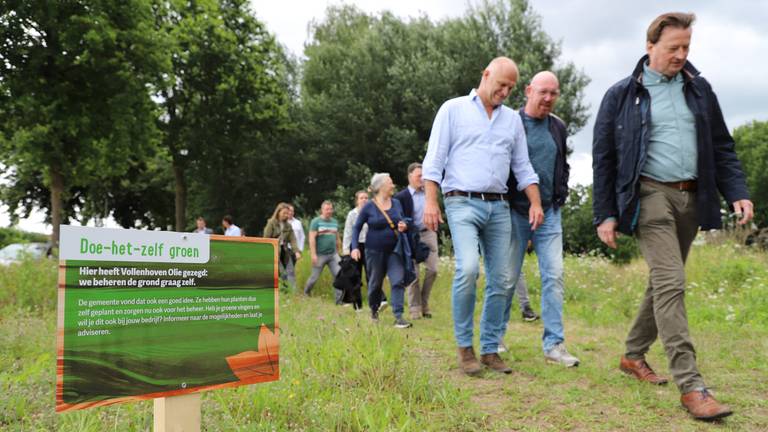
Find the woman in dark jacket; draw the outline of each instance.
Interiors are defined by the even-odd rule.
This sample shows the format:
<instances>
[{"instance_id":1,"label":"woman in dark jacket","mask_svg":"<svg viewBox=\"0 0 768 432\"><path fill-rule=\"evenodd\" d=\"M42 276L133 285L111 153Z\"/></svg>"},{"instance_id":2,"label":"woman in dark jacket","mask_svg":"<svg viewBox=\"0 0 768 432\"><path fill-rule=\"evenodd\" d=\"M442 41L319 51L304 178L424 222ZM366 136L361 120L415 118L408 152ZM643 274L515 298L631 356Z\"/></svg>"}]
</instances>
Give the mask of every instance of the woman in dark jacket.
<instances>
[{"instance_id":1,"label":"woman in dark jacket","mask_svg":"<svg viewBox=\"0 0 768 432\"><path fill-rule=\"evenodd\" d=\"M279 203L276 208L272 216L268 221L264 229L263 236L267 238L278 238L279 264L279 274L282 281L287 281L291 291L295 291L295 279L294 262L301 258L301 253L298 248L296 238L291 225L288 221L290 213L289 204L285 203Z\"/></svg>"},{"instance_id":2,"label":"woman in dark jacket","mask_svg":"<svg viewBox=\"0 0 768 432\"><path fill-rule=\"evenodd\" d=\"M368 232L366 238L366 262L369 273L368 278L368 300L372 313L372 319L378 322L378 313L383 293L382 288L383 280L385 276L389 277L391 288L391 302L395 320L394 326L398 328L409 328L412 324L402 318L404 306L404 277L405 273L404 264L401 257L395 253L395 248L398 238L398 233L406 231L407 227L399 201L392 199L394 185L389 175L385 173L377 173L372 177L370 188L372 199L361 209L352 233L351 255L353 259L359 260L361 255L358 245L358 237L364 224L368 224Z\"/></svg>"}]
</instances>

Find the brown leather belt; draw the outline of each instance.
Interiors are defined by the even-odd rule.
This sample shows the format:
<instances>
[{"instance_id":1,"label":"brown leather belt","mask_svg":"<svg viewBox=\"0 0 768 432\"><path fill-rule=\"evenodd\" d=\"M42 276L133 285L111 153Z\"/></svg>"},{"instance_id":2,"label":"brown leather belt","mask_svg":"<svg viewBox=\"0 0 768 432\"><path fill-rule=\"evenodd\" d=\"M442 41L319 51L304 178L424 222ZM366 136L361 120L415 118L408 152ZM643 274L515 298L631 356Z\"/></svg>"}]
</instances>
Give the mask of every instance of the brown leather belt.
<instances>
[{"instance_id":1,"label":"brown leather belt","mask_svg":"<svg viewBox=\"0 0 768 432\"><path fill-rule=\"evenodd\" d=\"M508 194L498 193L471 192L466 192L457 190L453 190L448 192L444 194L445 197L460 196L480 199L486 201L491 201L508 200Z\"/></svg>"},{"instance_id":2,"label":"brown leather belt","mask_svg":"<svg viewBox=\"0 0 768 432\"><path fill-rule=\"evenodd\" d=\"M693 180L674 182L662 182L642 175L638 178L642 181L662 185L676 189L682 191L697 191L697 181Z\"/></svg>"}]
</instances>

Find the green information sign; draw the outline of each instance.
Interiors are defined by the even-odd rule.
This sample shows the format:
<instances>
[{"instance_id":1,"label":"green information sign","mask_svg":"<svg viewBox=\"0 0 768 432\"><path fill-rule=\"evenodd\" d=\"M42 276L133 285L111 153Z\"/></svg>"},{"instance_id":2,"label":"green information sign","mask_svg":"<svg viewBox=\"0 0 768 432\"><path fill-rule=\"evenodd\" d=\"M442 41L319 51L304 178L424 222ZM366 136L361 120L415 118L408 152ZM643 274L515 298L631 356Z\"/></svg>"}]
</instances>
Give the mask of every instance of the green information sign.
<instances>
[{"instance_id":1,"label":"green information sign","mask_svg":"<svg viewBox=\"0 0 768 432\"><path fill-rule=\"evenodd\" d=\"M58 317L57 412L131 400L164 397L206 390L275 380L279 379L277 288L277 249L275 240L163 232L104 229L62 226Z\"/></svg>"}]
</instances>

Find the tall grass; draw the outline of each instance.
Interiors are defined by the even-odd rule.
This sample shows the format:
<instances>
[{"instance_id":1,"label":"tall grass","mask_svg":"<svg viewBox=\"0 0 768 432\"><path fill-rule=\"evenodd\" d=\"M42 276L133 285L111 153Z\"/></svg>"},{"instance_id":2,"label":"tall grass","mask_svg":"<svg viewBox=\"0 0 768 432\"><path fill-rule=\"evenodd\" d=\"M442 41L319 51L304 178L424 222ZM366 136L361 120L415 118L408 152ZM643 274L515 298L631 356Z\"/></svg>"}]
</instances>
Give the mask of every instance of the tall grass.
<instances>
[{"instance_id":1,"label":"tall grass","mask_svg":"<svg viewBox=\"0 0 768 432\"><path fill-rule=\"evenodd\" d=\"M629 380L616 371L616 363L623 349L623 340L645 290L648 271L642 259L619 267L602 258L570 256L566 257L565 326L568 349L583 360L578 370L544 364L541 352L541 324L522 323L516 310L505 341L512 351L503 357L515 369L512 375L485 373L481 379L469 379L457 372L450 307L451 260L443 259L432 297L433 320L417 320L412 330L396 330L385 316L378 325L371 323L368 312L334 305L327 269L310 297L280 293L281 381L203 393L203 430L216 431L412 431L543 430L699 430L709 427L689 419L679 406L677 389L652 387ZM720 430L768 430L768 361L768 255L726 242L693 247L687 270L687 308L700 369L720 399L736 408L736 415L714 428ZM152 402L129 403L63 414L54 414L55 332L55 263L43 261L0 269L0 430L123 431L147 431L152 427ZM540 286L534 255L525 264L531 299L538 309ZM666 358L658 342L648 355L658 372L666 374ZM308 257L299 262L297 292L301 292L309 271Z\"/></svg>"}]
</instances>

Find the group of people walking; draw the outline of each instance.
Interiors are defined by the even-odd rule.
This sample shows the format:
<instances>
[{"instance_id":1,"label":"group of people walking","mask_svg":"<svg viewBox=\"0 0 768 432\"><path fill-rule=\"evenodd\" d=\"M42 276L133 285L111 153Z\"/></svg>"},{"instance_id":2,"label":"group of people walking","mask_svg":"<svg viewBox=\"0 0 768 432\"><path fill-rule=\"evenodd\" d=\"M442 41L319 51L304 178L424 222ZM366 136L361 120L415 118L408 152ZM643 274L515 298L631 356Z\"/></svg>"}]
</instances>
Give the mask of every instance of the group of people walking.
<instances>
[{"instance_id":1,"label":"group of people walking","mask_svg":"<svg viewBox=\"0 0 768 432\"><path fill-rule=\"evenodd\" d=\"M546 361L573 368L581 361L566 349L563 315L564 279L561 209L568 195L567 125L553 113L560 94L559 78L548 70L534 74L525 88L526 104L517 111L503 105L521 77L516 63L507 57L494 58L483 71L478 87L465 96L447 100L436 113L424 161L408 166L408 187L395 194L393 181L387 173L374 174L369 190L355 194L355 207L347 217L342 241L331 202L323 202L320 216L312 220L308 231L312 270L303 292L309 295L324 266L338 273L339 249L352 257L366 274L371 318L376 321L387 300L381 287L386 276L391 284L391 305L397 328L409 328L404 302L407 290L409 319L432 318L429 297L438 271L437 230L443 219L438 198L441 193L455 254L455 269L451 290L453 326L459 366L464 373L475 376L485 369L507 374L511 371L499 354L506 351L507 324L515 291L519 295L524 319L538 318L528 305L521 270L528 248L535 250L541 276L542 355ZM706 230L721 228L719 191L743 225L751 220L753 211L743 172L712 87L687 60L695 15L669 12L654 19L646 31L646 52L629 75L608 89L597 113L593 138L594 223L598 237L614 249L618 233L636 236L650 271L646 292L618 363L620 371L650 384L665 384L668 380L656 374L644 358L657 336L664 346L673 380L681 392L681 403L696 419L711 420L731 415L733 410L714 399L698 370L685 310L685 261L699 227ZM263 235L280 238L289 258L280 268L295 283L291 265L303 248L291 226L292 210L279 204ZM474 313L481 256L485 271L485 288L479 327L479 361L474 350ZM411 260L414 247L428 248L424 278L411 281L415 263ZM419 244L402 240L412 238L418 233Z\"/></svg>"},{"instance_id":2,"label":"group of people walking","mask_svg":"<svg viewBox=\"0 0 768 432\"><path fill-rule=\"evenodd\" d=\"M697 368L684 305L685 280L684 265L697 230L721 228L719 190L742 225L754 216L744 176L712 87L687 60L695 15L669 12L656 18L647 29L646 52L630 75L612 86L604 97L595 122L593 145L594 222L599 239L614 249L618 232L636 236L650 272L646 294L626 341L626 350L619 362L620 370L642 381L660 385L668 381L651 370L644 356L658 336L664 345L673 379L681 393L681 403L695 419L712 420L731 415L733 410L714 399ZM542 281L543 354L546 360L570 367L580 363L565 347L563 319L563 263L561 209L566 197L569 169L566 159L566 125L552 113L560 93L557 77L548 70L535 74L525 89L526 105L517 112L502 104L519 80L519 69L511 59L502 57L493 60L483 72L479 86L466 95L445 102L436 115L423 168L425 187L424 225L433 231L442 220L437 193L442 192L457 261L452 288L452 305L459 364L464 373L475 376L485 367L504 373L512 372L500 357L513 294L529 240L537 254ZM486 285L480 324L480 362L473 350L473 320L479 255L484 257Z\"/></svg>"}]
</instances>

